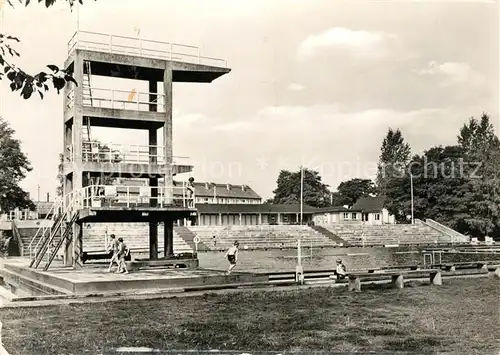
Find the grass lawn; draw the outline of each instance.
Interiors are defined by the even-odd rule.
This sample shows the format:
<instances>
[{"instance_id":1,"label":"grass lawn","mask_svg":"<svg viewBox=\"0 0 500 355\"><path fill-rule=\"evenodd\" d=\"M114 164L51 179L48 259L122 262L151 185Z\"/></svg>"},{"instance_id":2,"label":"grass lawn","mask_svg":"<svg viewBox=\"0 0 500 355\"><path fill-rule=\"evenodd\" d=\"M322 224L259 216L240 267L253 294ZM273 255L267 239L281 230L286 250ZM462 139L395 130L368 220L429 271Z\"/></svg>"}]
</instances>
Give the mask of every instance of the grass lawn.
<instances>
[{"instance_id":1,"label":"grass lawn","mask_svg":"<svg viewBox=\"0 0 500 355\"><path fill-rule=\"evenodd\" d=\"M251 292L157 300L141 300L29 308L0 309L0 319L3 323L3 341L6 348L13 355L96 354L103 350L118 347L151 347L165 350L199 349L288 351L292 350L353 351L412 351L420 353L434 351L467 354L498 354L500 347L500 325L499 310L500 280L491 278L446 279L442 287L420 286L396 290L381 286L365 286L362 293L349 293L345 288L319 288L296 291L259 293Z\"/></svg>"}]
</instances>

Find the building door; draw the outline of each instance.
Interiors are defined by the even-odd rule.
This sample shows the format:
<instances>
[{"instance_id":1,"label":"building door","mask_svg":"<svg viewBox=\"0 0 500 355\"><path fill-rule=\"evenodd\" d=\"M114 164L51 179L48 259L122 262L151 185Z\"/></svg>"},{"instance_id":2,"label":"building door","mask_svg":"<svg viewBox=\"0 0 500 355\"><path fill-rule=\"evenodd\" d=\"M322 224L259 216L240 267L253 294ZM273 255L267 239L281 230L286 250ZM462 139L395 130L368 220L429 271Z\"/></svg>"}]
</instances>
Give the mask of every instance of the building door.
<instances>
[{"instance_id":1,"label":"building door","mask_svg":"<svg viewBox=\"0 0 500 355\"><path fill-rule=\"evenodd\" d=\"M369 214L367 213L362 213L362 221L364 222L368 222L368 218Z\"/></svg>"}]
</instances>

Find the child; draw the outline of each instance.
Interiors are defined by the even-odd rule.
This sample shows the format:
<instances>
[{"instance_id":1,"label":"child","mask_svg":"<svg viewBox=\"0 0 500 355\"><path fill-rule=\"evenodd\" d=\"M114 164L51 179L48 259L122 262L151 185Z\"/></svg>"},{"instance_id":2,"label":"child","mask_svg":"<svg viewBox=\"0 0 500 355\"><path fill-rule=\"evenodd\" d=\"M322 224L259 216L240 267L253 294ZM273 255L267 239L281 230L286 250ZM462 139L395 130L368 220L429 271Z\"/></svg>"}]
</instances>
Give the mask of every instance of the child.
<instances>
[{"instance_id":1,"label":"child","mask_svg":"<svg viewBox=\"0 0 500 355\"><path fill-rule=\"evenodd\" d=\"M112 270L113 263L116 263L119 268L118 252L119 250L119 241L117 240L116 239L114 234L110 234L110 241L107 250L108 253L113 253L110 264L107 272L111 272Z\"/></svg>"},{"instance_id":2,"label":"child","mask_svg":"<svg viewBox=\"0 0 500 355\"><path fill-rule=\"evenodd\" d=\"M130 252L128 248L121 237L118 240L120 244L119 243L118 252L118 260L119 260L118 264L118 268L116 272L116 273L120 273L124 272L125 274L129 274L126 264L125 260L126 256L128 256L129 252Z\"/></svg>"},{"instance_id":3,"label":"child","mask_svg":"<svg viewBox=\"0 0 500 355\"><path fill-rule=\"evenodd\" d=\"M229 275L236 265L238 252L239 242L235 241L233 246L228 249L225 255L227 258L230 264L227 273L227 275Z\"/></svg>"},{"instance_id":4,"label":"child","mask_svg":"<svg viewBox=\"0 0 500 355\"><path fill-rule=\"evenodd\" d=\"M337 280L344 279L345 279L347 273L346 271L346 267L343 263L341 259L339 259L335 262L337 263L336 272L337 276Z\"/></svg>"}]
</instances>

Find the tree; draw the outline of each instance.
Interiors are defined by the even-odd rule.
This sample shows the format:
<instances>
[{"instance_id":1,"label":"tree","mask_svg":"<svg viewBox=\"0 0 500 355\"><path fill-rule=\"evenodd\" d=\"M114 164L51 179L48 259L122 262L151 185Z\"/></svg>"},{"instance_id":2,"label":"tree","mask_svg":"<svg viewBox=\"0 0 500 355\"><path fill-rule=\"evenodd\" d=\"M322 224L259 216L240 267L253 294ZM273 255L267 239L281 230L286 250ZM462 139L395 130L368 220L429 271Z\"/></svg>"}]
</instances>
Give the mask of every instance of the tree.
<instances>
[{"instance_id":1,"label":"tree","mask_svg":"<svg viewBox=\"0 0 500 355\"><path fill-rule=\"evenodd\" d=\"M398 129L395 131L390 127L387 134L383 140L377 170L376 184L379 194L385 194L386 186L392 178L402 177L406 166L410 159L411 151L409 144L405 143L404 139L400 130Z\"/></svg>"},{"instance_id":2,"label":"tree","mask_svg":"<svg viewBox=\"0 0 500 355\"><path fill-rule=\"evenodd\" d=\"M306 169L304 169L303 198L303 203L315 207L324 207L330 205L330 192L327 185L323 183L321 177L317 171ZM291 172L283 169L279 174L277 181L277 187L273 192L275 196L274 197L273 202L277 204L293 204L300 203L301 172Z\"/></svg>"},{"instance_id":3,"label":"tree","mask_svg":"<svg viewBox=\"0 0 500 355\"><path fill-rule=\"evenodd\" d=\"M330 197L330 201L332 206L343 206L348 204L349 203L348 198L342 195L337 191L338 192L332 192Z\"/></svg>"},{"instance_id":4,"label":"tree","mask_svg":"<svg viewBox=\"0 0 500 355\"><path fill-rule=\"evenodd\" d=\"M500 238L500 183L498 175L500 168L500 143L496 135L487 115L483 114L480 120L472 118L460 130L458 137L458 145L444 147L433 147L424 152L423 156L415 155L406 168L407 174L401 177L390 179L386 185L387 207L390 213L394 214L399 222L407 221L406 216L411 213L410 182L410 172L413 177L414 195L414 216L421 219L430 218L448 226L462 233L481 238L486 235L496 238Z\"/></svg>"},{"instance_id":5,"label":"tree","mask_svg":"<svg viewBox=\"0 0 500 355\"><path fill-rule=\"evenodd\" d=\"M356 178L343 182L338 186L337 190L339 194L343 199L342 205L347 205L352 206L359 198L367 196L376 192L375 186L372 180L368 179L363 179Z\"/></svg>"},{"instance_id":6,"label":"tree","mask_svg":"<svg viewBox=\"0 0 500 355\"><path fill-rule=\"evenodd\" d=\"M463 229L463 219L467 217L467 209L462 202L465 193L464 186L467 182L467 177L460 173L463 166L463 150L458 146L451 146L443 147L437 146L425 151L423 155L415 155L406 168L409 173L399 178L391 178L386 186L386 207L390 213L395 215L398 222L409 222L407 216L411 215L411 191L410 172L413 177L414 203L414 217L418 219L430 218L456 229Z\"/></svg>"},{"instance_id":7,"label":"tree","mask_svg":"<svg viewBox=\"0 0 500 355\"><path fill-rule=\"evenodd\" d=\"M69 70L60 70L58 66L52 64L47 66L51 72L47 73L42 71L34 75L28 73L15 65L15 58L21 55L14 48L12 43L19 43L20 39L10 34L0 33L0 81L5 77L10 81L10 87L12 91L20 91L20 95L25 99L29 99L32 95L36 91L43 100L44 93L50 89L48 83L52 82L53 86L59 94L61 90L65 87L68 82L72 82L76 85L78 85ZM54 4L57 0L38 0L39 3L44 1L47 8ZM26 6L30 5L31 0L19 0L20 3ZM71 10L76 0L64 0L69 3ZM11 0L6 1L13 7ZM83 0L78 1L83 5Z\"/></svg>"},{"instance_id":8,"label":"tree","mask_svg":"<svg viewBox=\"0 0 500 355\"><path fill-rule=\"evenodd\" d=\"M15 132L4 119L0 117L0 206L0 210L7 212L16 208L28 208L34 210L35 206L33 202L29 199L29 194L22 189L19 184L26 176L26 174L32 170L31 164L26 156L21 150L21 145L20 141L14 138Z\"/></svg>"},{"instance_id":9,"label":"tree","mask_svg":"<svg viewBox=\"0 0 500 355\"><path fill-rule=\"evenodd\" d=\"M458 143L464 150L464 158L467 163L466 173L469 177L467 193L465 197L464 203L471 212L470 216L464 220L468 230L480 237L492 234L497 237L500 236L500 180L498 174L500 167L500 141L496 135L493 127L487 114L483 113L480 119L470 118L469 122L462 127L458 136Z\"/></svg>"}]
</instances>

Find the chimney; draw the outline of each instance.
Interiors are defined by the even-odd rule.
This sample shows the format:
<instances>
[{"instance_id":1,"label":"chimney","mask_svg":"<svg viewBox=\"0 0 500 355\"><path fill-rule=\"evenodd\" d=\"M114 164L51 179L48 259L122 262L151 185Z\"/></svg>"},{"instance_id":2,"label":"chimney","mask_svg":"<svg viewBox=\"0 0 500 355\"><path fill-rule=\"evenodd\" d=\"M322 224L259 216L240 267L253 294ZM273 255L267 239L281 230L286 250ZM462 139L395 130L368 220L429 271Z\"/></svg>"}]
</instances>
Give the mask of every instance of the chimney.
<instances>
[{"instance_id":1,"label":"chimney","mask_svg":"<svg viewBox=\"0 0 500 355\"><path fill-rule=\"evenodd\" d=\"M205 189L209 190L209 183L207 182L205 182Z\"/></svg>"},{"instance_id":2,"label":"chimney","mask_svg":"<svg viewBox=\"0 0 500 355\"><path fill-rule=\"evenodd\" d=\"M50 202L50 193L47 193L47 202Z\"/></svg>"},{"instance_id":3,"label":"chimney","mask_svg":"<svg viewBox=\"0 0 500 355\"><path fill-rule=\"evenodd\" d=\"M242 185L241 188L243 192L246 191L246 185Z\"/></svg>"},{"instance_id":4,"label":"chimney","mask_svg":"<svg viewBox=\"0 0 500 355\"><path fill-rule=\"evenodd\" d=\"M227 183L226 186L227 190L231 190L231 185Z\"/></svg>"}]
</instances>

